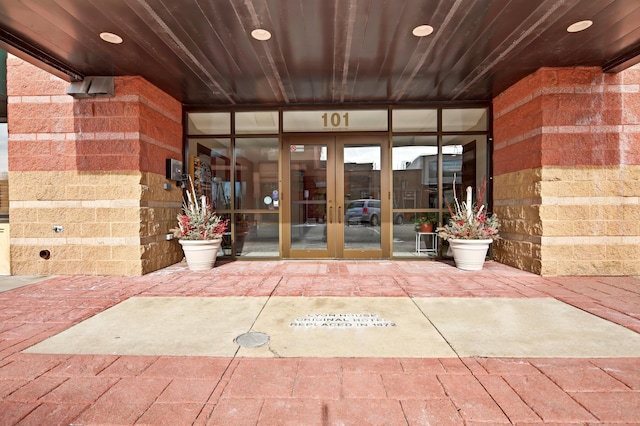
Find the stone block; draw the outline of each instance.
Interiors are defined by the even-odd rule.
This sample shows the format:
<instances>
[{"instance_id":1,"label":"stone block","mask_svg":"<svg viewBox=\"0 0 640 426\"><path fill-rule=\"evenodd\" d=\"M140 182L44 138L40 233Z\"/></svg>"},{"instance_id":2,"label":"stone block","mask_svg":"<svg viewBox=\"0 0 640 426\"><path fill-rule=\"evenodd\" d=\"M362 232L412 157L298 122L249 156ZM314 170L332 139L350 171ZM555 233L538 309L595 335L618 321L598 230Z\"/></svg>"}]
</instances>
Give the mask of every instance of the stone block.
<instances>
[{"instance_id":1,"label":"stone block","mask_svg":"<svg viewBox=\"0 0 640 426\"><path fill-rule=\"evenodd\" d=\"M606 246L600 244L590 245L585 244L583 245L578 245L574 246L573 254L574 253L573 259L580 260L606 260Z\"/></svg>"},{"instance_id":2,"label":"stone block","mask_svg":"<svg viewBox=\"0 0 640 426\"><path fill-rule=\"evenodd\" d=\"M63 236L59 234L54 234L51 224L35 223L25 223L24 226L24 232L26 237L31 238L63 238Z\"/></svg>"},{"instance_id":3,"label":"stone block","mask_svg":"<svg viewBox=\"0 0 640 426\"><path fill-rule=\"evenodd\" d=\"M562 190L559 195L567 197L587 197L593 194L593 182L577 181L573 181L561 186Z\"/></svg>"},{"instance_id":4,"label":"stone block","mask_svg":"<svg viewBox=\"0 0 640 426\"><path fill-rule=\"evenodd\" d=\"M107 187L102 187L101 199L114 200L135 200L139 202L141 198L141 193L142 191L139 185L124 185L121 183L117 185L111 185Z\"/></svg>"},{"instance_id":5,"label":"stone block","mask_svg":"<svg viewBox=\"0 0 640 426\"><path fill-rule=\"evenodd\" d=\"M129 209L105 208L96 208L96 221L109 223L110 222L125 222L130 220L125 220L126 214Z\"/></svg>"},{"instance_id":6,"label":"stone block","mask_svg":"<svg viewBox=\"0 0 640 426\"><path fill-rule=\"evenodd\" d=\"M620 177L616 180L636 181L636 182L640 181L640 166L636 165L625 165L627 166L617 168L610 170L610 173L617 173Z\"/></svg>"},{"instance_id":7,"label":"stone block","mask_svg":"<svg viewBox=\"0 0 640 426\"><path fill-rule=\"evenodd\" d=\"M615 276L622 275L624 270L622 261L614 261L602 260L600 261L591 261L589 265L589 272L585 275L606 276Z\"/></svg>"},{"instance_id":8,"label":"stone block","mask_svg":"<svg viewBox=\"0 0 640 426\"><path fill-rule=\"evenodd\" d=\"M30 208L10 207L10 214L11 224L30 223L38 222L38 216L39 212L38 209Z\"/></svg>"},{"instance_id":9,"label":"stone block","mask_svg":"<svg viewBox=\"0 0 640 426\"><path fill-rule=\"evenodd\" d=\"M140 260L126 260L128 261L119 260L117 261L101 261L96 263L96 273L100 275L121 276L138 276L142 275L142 266Z\"/></svg>"},{"instance_id":10,"label":"stone block","mask_svg":"<svg viewBox=\"0 0 640 426\"><path fill-rule=\"evenodd\" d=\"M14 223L12 222L9 229L10 233L10 238L25 238L24 224ZM11 246L11 250L13 250L13 246Z\"/></svg>"},{"instance_id":11,"label":"stone block","mask_svg":"<svg viewBox=\"0 0 640 426\"><path fill-rule=\"evenodd\" d=\"M558 205L557 208L558 216L558 220L563 221L583 221L589 218L590 209L590 205Z\"/></svg>"},{"instance_id":12,"label":"stone block","mask_svg":"<svg viewBox=\"0 0 640 426\"><path fill-rule=\"evenodd\" d=\"M545 276L555 276L559 275L558 272L558 262L554 260L544 260L541 262L540 269L540 275Z\"/></svg>"},{"instance_id":13,"label":"stone block","mask_svg":"<svg viewBox=\"0 0 640 426\"><path fill-rule=\"evenodd\" d=\"M565 188L568 182L556 181L543 181L545 182L540 182L541 194L544 197L556 197L563 196L565 192Z\"/></svg>"},{"instance_id":14,"label":"stone block","mask_svg":"<svg viewBox=\"0 0 640 426\"><path fill-rule=\"evenodd\" d=\"M628 197L640 197L640 184L636 181L624 181L626 182L622 182L622 190L623 196Z\"/></svg>"},{"instance_id":15,"label":"stone block","mask_svg":"<svg viewBox=\"0 0 640 426\"><path fill-rule=\"evenodd\" d=\"M95 223L97 215L96 214L96 209L87 207L84 208L80 207L70 207L68 208L64 208L60 210L61 216L64 217L67 223Z\"/></svg>"},{"instance_id":16,"label":"stone block","mask_svg":"<svg viewBox=\"0 0 640 426\"><path fill-rule=\"evenodd\" d=\"M608 222L606 221L577 220L572 222L573 226L573 236L587 236L606 235L608 227Z\"/></svg>"},{"instance_id":17,"label":"stone block","mask_svg":"<svg viewBox=\"0 0 640 426\"><path fill-rule=\"evenodd\" d=\"M573 170L573 180L580 181L594 181L592 182L608 181L607 174L608 176L608 168L604 167L574 167Z\"/></svg>"},{"instance_id":18,"label":"stone block","mask_svg":"<svg viewBox=\"0 0 640 426\"><path fill-rule=\"evenodd\" d=\"M539 221L535 222L523 220L519 222L523 225L517 229L522 229L522 234L526 235L535 236L542 236L542 225Z\"/></svg>"},{"instance_id":19,"label":"stone block","mask_svg":"<svg viewBox=\"0 0 640 426\"><path fill-rule=\"evenodd\" d=\"M101 198L105 198L102 195L104 188L112 187L112 173L101 171L95 171L88 173L81 173L77 175L78 182L74 184L81 185L94 186L100 188L98 192Z\"/></svg>"},{"instance_id":20,"label":"stone block","mask_svg":"<svg viewBox=\"0 0 640 426\"><path fill-rule=\"evenodd\" d=\"M632 260L630 261L624 261L623 264L623 271L622 275L629 276L640 276L640 261L636 260Z\"/></svg>"},{"instance_id":21,"label":"stone block","mask_svg":"<svg viewBox=\"0 0 640 426\"><path fill-rule=\"evenodd\" d=\"M136 245L131 245L127 246L116 246L112 247L112 260L127 260L140 259L143 251L143 247Z\"/></svg>"},{"instance_id":22,"label":"stone block","mask_svg":"<svg viewBox=\"0 0 640 426\"><path fill-rule=\"evenodd\" d=\"M84 259L80 260L68 260L60 263L60 268L65 271L66 274L75 275L94 275L98 274L96 266L98 262L92 259Z\"/></svg>"},{"instance_id":23,"label":"stone block","mask_svg":"<svg viewBox=\"0 0 640 426\"><path fill-rule=\"evenodd\" d=\"M625 221L621 220L615 221L608 221L606 234L609 236L636 236L640 235L640 230L638 222L634 221Z\"/></svg>"},{"instance_id":24,"label":"stone block","mask_svg":"<svg viewBox=\"0 0 640 426\"><path fill-rule=\"evenodd\" d=\"M613 260L634 261L640 259L640 248L638 245L628 244L622 244L618 245L610 244L606 244L606 260Z\"/></svg>"},{"instance_id":25,"label":"stone block","mask_svg":"<svg viewBox=\"0 0 640 426\"><path fill-rule=\"evenodd\" d=\"M539 217L540 221L544 223L545 221L550 220L560 220L561 216L559 214L559 210L557 205L544 204L539 206Z\"/></svg>"},{"instance_id":26,"label":"stone block","mask_svg":"<svg viewBox=\"0 0 640 426\"><path fill-rule=\"evenodd\" d=\"M574 246L570 244L562 245L556 245L548 244L541 247L541 258L544 263L551 261L555 261L561 259L575 259Z\"/></svg>"},{"instance_id":27,"label":"stone block","mask_svg":"<svg viewBox=\"0 0 640 426\"><path fill-rule=\"evenodd\" d=\"M33 209L37 214L38 217L37 222L42 223L57 223L64 222L65 218L64 219L64 214L61 209L47 208L40 208L38 209Z\"/></svg>"},{"instance_id":28,"label":"stone block","mask_svg":"<svg viewBox=\"0 0 640 426\"><path fill-rule=\"evenodd\" d=\"M541 181L548 182L558 181L561 182L571 181L575 178L573 177L574 169L572 168L556 166L546 166L541 168Z\"/></svg>"},{"instance_id":29,"label":"stone block","mask_svg":"<svg viewBox=\"0 0 640 426\"><path fill-rule=\"evenodd\" d=\"M94 200L98 198L98 194L95 186L91 185L65 185L65 198L69 200Z\"/></svg>"},{"instance_id":30,"label":"stone block","mask_svg":"<svg viewBox=\"0 0 640 426\"><path fill-rule=\"evenodd\" d=\"M562 221L551 221L549 220L542 223L542 236L574 236L573 226L572 222Z\"/></svg>"},{"instance_id":31,"label":"stone block","mask_svg":"<svg viewBox=\"0 0 640 426\"><path fill-rule=\"evenodd\" d=\"M53 275L52 269L56 269L51 267L52 263L45 261L41 259L37 260L25 260L14 257L12 253L11 260L11 269L12 275ZM13 252L13 245L12 250Z\"/></svg>"},{"instance_id":32,"label":"stone block","mask_svg":"<svg viewBox=\"0 0 640 426\"><path fill-rule=\"evenodd\" d=\"M95 223L85 222L81 224L81 237L86 238L90 238L111 237L111 223Z\"/></svg>"},{"instance_id":33,"label":"stone block","mask_svg":"<svg viewBox=\"0 0 640 426\"><path fill-rule=\"evenodd\" d=\"M112 252L116 247L101 245L85 245L80 247L82 254L82 258L84 259L93 261L112 260L113 258Z\"/></svg>"},{"instance_id":34,"label":"stone block","mask_svg":"<svg viewBox=\"0 0 640 426\"><path fill-rule=\"evenodd\" d=\"M113 223L109 224L111 231L111 237L140 237L141 233L141 227L144 225L139 222L121 222L119 223Z\"/></svg>"},{"instance_id":35,"label":"stone block","mask_svg":"<svg viewBox=\"0 0 640 426\"><path fill-rule=\"evenodd\" d=\"M595 197L613 197L622 196L624 192L624 185L617 181L593 181L593 187L591 195Z\"/></svg>"},{"instance_id":36,"label":"stone block","mask_svg":"<svg viewBox=\"0 0 640 426\"><path fill-rule=\"evenodd\" d=\"M51 259L56 260L83 260L83 250L81 246L73 245L61 245L63 246L50 247Z\"/></svg>"},{"instance_id":37,"label":"stone block","mask_svg":"<svg viewBox=\"0 0 640 426\"><path fill-rule=\"evenodd\" d=\"M67 238L81 238L82 236L82 224L80 223L73 223L65 222L64 224L63 222L64 232L64 236Z\"/></svg>"},{"instance_id":38,"label":"stone block","mask_svg":"<svg viewBox=\"0 0 640 426\"><path fill-rule=\"evenodd\" d=\"M613 204L611 205L591 205L589 209L589 220L616 220L622 217L622 206L618 204Z\"/></svg>"},{"instance_id":39,"label":"stone block","mask_svg":"<svg viewBox=\"0 0 640 426\"><path fill-rule=\"evenodd\" d=\"M557 264L556 273L555 275L562 276L582 276L589 275L591 270L591 262L587 261L561 260L558 260Z\"/></svg>"},{"instance_id":40,"label":"stone block","mask_svg":"<svg viewBox=\"0 0 640 426\"><path fill-rule=\"evenodd\" d=\"M625 221L640 221L640 204L627 204L622 206L622 214L621 218Z\"/></svg>"}]
</instances>

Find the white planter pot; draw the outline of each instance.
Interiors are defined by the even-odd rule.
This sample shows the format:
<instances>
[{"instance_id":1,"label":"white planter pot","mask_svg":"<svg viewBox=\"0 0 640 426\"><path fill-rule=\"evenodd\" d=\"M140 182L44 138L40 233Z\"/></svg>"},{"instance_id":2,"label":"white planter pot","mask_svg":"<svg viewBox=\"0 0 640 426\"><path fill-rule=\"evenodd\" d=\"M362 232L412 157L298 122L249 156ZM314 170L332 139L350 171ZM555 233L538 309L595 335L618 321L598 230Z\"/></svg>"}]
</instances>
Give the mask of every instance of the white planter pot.
<instances>
[{"instance_id":1,"label":"white planter pot","mask_svg":"<svg viewBox=\"0 0 640 426\"><path fill-rule=\"evenodd\" d=\"M218 253L221 245L222 239L215 240L180 240L187 263L189 269L193 271L201 271L213 268Z\"/></svg>"},{"instance_id":2,"label":"white planter pot","mask_svg":"<svg viewBox=\"0 0 640 426\"><path fill-rule=\"evenodd\" d=\"M492 242L492 239L477 240L449 239L449 245L454 257L456 267L463 270L481 270L483 266L489 246Z\"/></svg>"}]
</instances>

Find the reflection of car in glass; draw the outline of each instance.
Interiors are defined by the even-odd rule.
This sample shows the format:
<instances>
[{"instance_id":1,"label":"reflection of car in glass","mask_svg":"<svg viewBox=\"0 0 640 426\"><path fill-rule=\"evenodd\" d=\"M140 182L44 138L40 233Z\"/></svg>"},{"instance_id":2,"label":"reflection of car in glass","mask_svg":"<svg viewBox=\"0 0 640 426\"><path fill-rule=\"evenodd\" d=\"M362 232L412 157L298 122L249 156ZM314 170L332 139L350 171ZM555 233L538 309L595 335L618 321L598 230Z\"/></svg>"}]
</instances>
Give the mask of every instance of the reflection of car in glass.
<instances>
[{"instance_id":1,"label":"reflection of car in glass","mask_svg":"<svg viewBox=\"0 0 640 426\"><path fill-rule=\"evenodd\" d=\"M404 224L405 220L405 213L399 212L394 212L393 215L393 224L400 225ZM393 209L396 209L397 207L396 203L394 201L393 205Z\"/></svg>"},{"instance_id":2,"label":"reflection of car in glass","mask_svg":"<svg viewBox=\"0 0 640 426\"><path fill-rule=\"evenodd\" d=\"M346 224L356 224L367 223L374 227L380 224L380 200L368 199L353 200L348 204L346 212Z\"/></svg>"},{"instance_id":3,"label":"reflection of car in glass","mask_svg":"<svg viewBox=\"0 0 640 426\"><path fill-rule=\"evenodd\" d=\"M367 223L373 226L379 226L381 218L380 207L380 200L372 199L361 199L359 200L354 200L348 204L346 212L346 224L356 224ZM393 224L401 225L404 223L405 219L404 213L398 212L393 213Z\"/></svg>"}]
</instances>

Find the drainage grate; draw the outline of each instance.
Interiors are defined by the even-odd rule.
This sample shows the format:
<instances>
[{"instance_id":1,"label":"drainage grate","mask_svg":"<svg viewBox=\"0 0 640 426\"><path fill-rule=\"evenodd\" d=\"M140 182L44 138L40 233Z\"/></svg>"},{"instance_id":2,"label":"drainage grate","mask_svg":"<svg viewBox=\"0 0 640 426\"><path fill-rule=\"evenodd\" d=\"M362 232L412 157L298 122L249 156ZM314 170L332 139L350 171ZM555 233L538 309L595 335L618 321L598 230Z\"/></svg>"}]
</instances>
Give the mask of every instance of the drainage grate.
<instances>
[{"instance_id":1,"label":"drainage grate","mask_svg":"<svg viewBox=\"0 0 640 426\"><path fill-rule=\"evenodd\" d=\"M242 334L234 339L235 343L242 347L251 348L259 347L264 345L268 343L270 339L268 335L264 333L260 332L248 332L243 334Z\"/></svg>"}]
</instances>

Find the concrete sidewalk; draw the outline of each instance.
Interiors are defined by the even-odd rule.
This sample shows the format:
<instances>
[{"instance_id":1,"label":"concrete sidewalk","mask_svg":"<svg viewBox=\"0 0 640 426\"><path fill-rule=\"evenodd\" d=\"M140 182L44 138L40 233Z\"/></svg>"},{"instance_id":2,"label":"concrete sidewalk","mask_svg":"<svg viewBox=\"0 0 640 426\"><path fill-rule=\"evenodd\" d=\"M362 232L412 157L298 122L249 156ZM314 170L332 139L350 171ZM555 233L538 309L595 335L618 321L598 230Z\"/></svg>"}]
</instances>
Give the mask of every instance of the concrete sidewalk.
<instances>
[{"instance_id":1,"label":"concrete sidewalk","mask_svg":"<svg viewBox=\"0 0 640 426\"><path fill-rule=\"evenodd\" d=\"M640 356L635 345L640 336L640 279L627 277L544 278L488 261L482 272L463 272L446 263L425 261L263 261L220 263L210 272L192 273L182 263L143 277L55 277L0 293L0 424L113 424L316 425L581 424L640 424ZM271 342L259 348L241 348L232 341L241 332L257 330L271 335ZM315 325L327 325L327 314L352 324L385 325L386 330L363 326L361 330L325 330ZM197 355L202 344L205 351L222 344L222 355ZM377 348L384 341L394 341L390 347ZM526 318L518 316L531 308Z\"/></svg>"}]
</instances>

